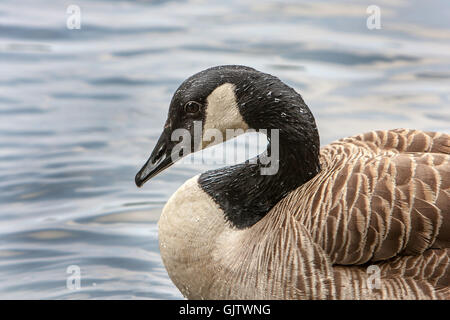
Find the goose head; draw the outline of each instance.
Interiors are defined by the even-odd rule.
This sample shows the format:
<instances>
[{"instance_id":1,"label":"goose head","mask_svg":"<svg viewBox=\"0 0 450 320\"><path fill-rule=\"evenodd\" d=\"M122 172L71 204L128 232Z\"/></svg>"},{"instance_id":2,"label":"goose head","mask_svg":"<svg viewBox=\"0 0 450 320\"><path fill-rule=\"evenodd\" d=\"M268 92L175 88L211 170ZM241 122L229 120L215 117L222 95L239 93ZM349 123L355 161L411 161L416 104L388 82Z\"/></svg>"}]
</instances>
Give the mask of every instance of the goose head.
<instances>
[{"instance_id":1,"label":"goose head","mask_svg":"<svg viewBox=\"0 0 450 320\"><path fill-rule=\"evenodd\" d=\"M300 95L293 89L275 77L248 67L235 65L212 67L187 78L175 92L171 101L166 122L163 131L146 163L137 174L135 178L136 185L140 187L147 181L171 165L180 158L189 154L226 140L229 136L226 131L233 128L237 134L244 133L246 129L265 130L278 129L279 133L280 144L287 146L294 144L301 148L306 148L308 154L318 158L319 146L319 138L314 118L312 114ZM188 147L181 150L176 150L181 138L187 143ZM222 134L223 140L212 138L218 136L210 132ZM286 156L296 157L297 152L293 151Z\"/></svg>"}]
</instances>

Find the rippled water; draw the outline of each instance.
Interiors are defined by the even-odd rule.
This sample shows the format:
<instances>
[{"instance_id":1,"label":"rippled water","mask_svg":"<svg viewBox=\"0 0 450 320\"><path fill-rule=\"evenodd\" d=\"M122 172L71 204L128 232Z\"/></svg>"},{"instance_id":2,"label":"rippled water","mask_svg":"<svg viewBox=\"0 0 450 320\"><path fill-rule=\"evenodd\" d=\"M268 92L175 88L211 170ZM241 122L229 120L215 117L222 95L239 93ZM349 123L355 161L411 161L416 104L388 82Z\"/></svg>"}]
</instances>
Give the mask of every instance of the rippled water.
<instances>
[{"instance_id":1,"label":"rippled water","mask_svg":"<svg viewBox=\"0 0 450 320\"><path fill-rule=\"evenodd\" d=\"M164 202L186 179L212 166L177 164L140 189L134 186L134 176L149 154L161 130L172 94L183 79L204 68L222 64L245 64L273 74L300 91L316 116L323 144L341 137L375 129L405 127L449 132L450 126L450 3L446 1L370 1L381 8L381 30L370 30L366 28L367 5L359 1L300 2L296 1L126 1L76 0L72 1L2 0L0 4L0 298L102 298L182 298L167 276L159 254L156 222ZM67 7L71 3L81 7L81 30L66 29ZM67 267L77 265L81 271L81 290L71 290L66 287Z\"/></svg>"}]
</instances>

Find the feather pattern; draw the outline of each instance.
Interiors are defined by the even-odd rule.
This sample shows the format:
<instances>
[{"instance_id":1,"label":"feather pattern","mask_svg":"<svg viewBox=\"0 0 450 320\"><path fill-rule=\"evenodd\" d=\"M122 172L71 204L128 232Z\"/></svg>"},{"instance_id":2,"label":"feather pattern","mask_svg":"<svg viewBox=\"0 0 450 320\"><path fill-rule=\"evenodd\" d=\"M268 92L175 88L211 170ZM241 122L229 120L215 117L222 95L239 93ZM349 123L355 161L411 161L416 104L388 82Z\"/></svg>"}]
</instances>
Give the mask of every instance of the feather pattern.
<instances>
[{"instance_id":1,"label":"feather pattern","mask_svg":"<svg viewBox=\"0 0 450 320\"><path fill-rule=\"evenodd\" d=\"M450 299L450 135L401 129L397 130L372 132L334 142L321 150L321 172L311 180L291 192L251 228L237 229L227 224L217 205L206 193L202 193L195 177L190 180L168 201L160 220L160 246L163 260L173 281L186 297L196 299Z\"/></svg>"},{"instance_id":2,"label":"feather pattern","mask_svg":"<svg viewBox=\"0 0 450 320\"><path fill-rule=\"evenodd\" d=\"M258 272L265 271L270 273L271 284L269 297L286 298L331 299L423 299L450 298L450 136L445 134L400 129L372 132L340 140L321 149L322 171L310 181L293 191L278 204L242 238L248 242L241 246L248 255L252 251L252 257L242 260L247 262L258 257ZM367 268L372 265L378 266L381 283L378 289L369 289L368 282L370 275ZM285 282L292 284L292 290L283 290ZM253 268L236 272L251 274ZM276 244L274 251L264 247Z\"/></svg>"}]
</instances>

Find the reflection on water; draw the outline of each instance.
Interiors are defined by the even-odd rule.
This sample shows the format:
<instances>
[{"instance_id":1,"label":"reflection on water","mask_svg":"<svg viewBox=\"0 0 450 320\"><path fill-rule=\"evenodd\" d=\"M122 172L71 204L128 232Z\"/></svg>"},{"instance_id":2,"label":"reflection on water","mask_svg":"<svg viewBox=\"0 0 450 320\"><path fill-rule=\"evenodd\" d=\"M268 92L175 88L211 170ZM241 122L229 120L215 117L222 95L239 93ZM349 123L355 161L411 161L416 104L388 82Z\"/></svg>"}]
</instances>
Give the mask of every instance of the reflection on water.
<instances>
[{"instance_id":1,"label":"reflection on water","mask_svg":"<svg viewBox=\"0 0 450 320\"><path fill-rule=\"evenodd\" d=\"M12 1L3 0L0 7L0 298L56 298L67 299L90 298L182 298L165 273L159 254L156 222L163 204L182 182L212 165L191 165L187 162L176 165L139 190L134 186L134 175L146 159L163 125L172 93L186 77L207 67L223 64L245 64L276 75L302 93L316 116L323 144L344 136L375 129L402 127L446 131L450 129L450 41L450 4L446 1L374 1L381 9L381 30L368 30L366 8L360 1L324 1L320 2L266 1L129 1L77 0L82 16L81 30L66 29L66 4L39 0ZM81 268L81 290L66 289L67 268L75 264Z\"/></svg>"}]
</instances>

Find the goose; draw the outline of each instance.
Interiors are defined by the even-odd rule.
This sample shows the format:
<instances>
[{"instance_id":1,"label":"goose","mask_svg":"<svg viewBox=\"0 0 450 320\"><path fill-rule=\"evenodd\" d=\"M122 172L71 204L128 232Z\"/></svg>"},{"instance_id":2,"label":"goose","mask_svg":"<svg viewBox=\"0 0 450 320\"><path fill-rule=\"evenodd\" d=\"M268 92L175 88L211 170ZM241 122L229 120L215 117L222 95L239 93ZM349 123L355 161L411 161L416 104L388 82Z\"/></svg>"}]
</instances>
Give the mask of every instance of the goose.
<instances>
[{"instance_id":1,"label":"goose","mask_svg":"<svg viewBox=\"0 0 450 320\"><path fill-rule=\"evenodd\" d=\"M183 156L216 144L204 133L209 129L225 133L227 129L267 130L267 151L250 161L205 172L186 181L169 199L163 209L158 224L161 257L170 278L187 299L450 299L450 134L403 129L369 132L339 140L321 148L318 131L313 115L299 93L276 77L245 66L227 65L208 68L186 79L173 95L163 131L148 160L134 178L138 188ZM203 130L203 134L194 139L179 157L174 156L175 141L171 138L175 130L183 129L193 136L196 122ZM276 173L263 174L276 136L268 131L278 130L278 157Z\"/></svg>"}]
</instances>

